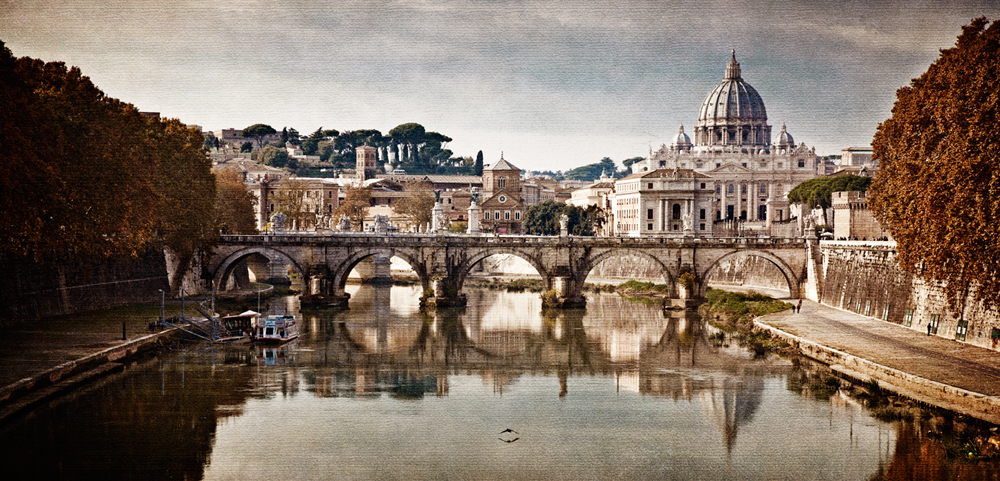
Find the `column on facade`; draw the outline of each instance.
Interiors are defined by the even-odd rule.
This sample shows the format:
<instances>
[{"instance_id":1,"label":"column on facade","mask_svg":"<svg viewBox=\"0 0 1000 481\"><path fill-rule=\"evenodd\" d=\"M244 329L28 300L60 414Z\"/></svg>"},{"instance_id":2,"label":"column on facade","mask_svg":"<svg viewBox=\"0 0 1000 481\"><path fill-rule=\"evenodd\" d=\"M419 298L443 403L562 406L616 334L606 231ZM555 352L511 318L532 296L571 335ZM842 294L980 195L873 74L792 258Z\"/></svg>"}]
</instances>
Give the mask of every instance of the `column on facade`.
<instances>
[{"instance_id":1,"label":"column on facade","mask_svg":"<svg viewBox=\"0 0 1000 481\"><path fill-rule=\"evenodd\" d=\"M726 200L727 186L724 182L720 187L721 195L720 214L720 218L724 220L726 217L726 207L727 209Z\"/></svg>"},{"instance_id":2,"label":"column on facade","mask_svg":"<svg viewBox=\"0 0 1000 481\"><path fill-rule=\"evenodd\" d=\"M759 188L758 183L752 181L748 188L748 195L751 197L748 197L749 204L748 215L749 220L754 221L758 220L757 217L758 194L757 189Z\"/></svg>"},{"instance_id":3,"label":"column on facade","mask_svg":"<svg viewBox=\"0 0 1000 481\"><path fill-rule=\"evenodd\" d=\"M741 191L742 185L741 183L737 182L734 189L736 194L734 213L734 218L739 219L741 210L743 206L742 199L742 195Z\"/></svg>"}]
</instances>

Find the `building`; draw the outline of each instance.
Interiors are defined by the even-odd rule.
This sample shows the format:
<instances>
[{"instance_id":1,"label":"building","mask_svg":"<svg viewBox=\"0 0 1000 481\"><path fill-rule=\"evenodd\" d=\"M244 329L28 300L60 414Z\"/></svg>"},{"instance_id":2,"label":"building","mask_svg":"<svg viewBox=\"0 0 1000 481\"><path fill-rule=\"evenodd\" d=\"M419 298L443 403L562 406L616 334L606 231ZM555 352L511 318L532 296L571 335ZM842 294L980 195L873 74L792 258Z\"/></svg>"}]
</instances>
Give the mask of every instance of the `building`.
<instances>
[{"instance_id":1,"label":"building","mask_svg":"<svg viewBox=\"0 0 1000 481\"><path fill-rule=\"evenodd\" d=\"M691 170L706 177L700 177L714 194L706 222L736 221L742 223L741 232L764 234L767 228L766 220L777 214L767 205L783 198L796 184L826 174L826 168L821 158L803 143L796 143L784 124L773 141L764 103L759 93L742 78L740 66L733 52L725 70L724 79L704 98L694 130L694 142L685 132L682 125L669 146L663 145L646 159L631 165L634 174L659 170ZM630 226L636 223L641 228L643 223L627 222Z\"/></svg>"},{"instance_id":2,"label":"building","mask_svg":"<svg viewBox=\"0 0 1000 481\"><path fill-rule=\"evenodd\" d=\"M255 210L258 229L262 231L270 230L268 224L272 215L278 211L284 211L288 218L283 229L289 231L314 231L318 229L328 229L336 224L337 219L332 218L339 205L341 186L337 179L317 178L300 178L291 176L269 181L254 182L248 185L248 189L258 200Z\"/></svg>"},{"instance_id":3,"label":"building","mask_svg":"<svg viewBox=\"0 0 1000 481\"><path fill-rule=\"evenodd\" d=\"M712 220L711 215L714 198L713 188L709 176L690 169L660 169L632 174L616 181L612 206L612 220L615 234L625 236L656 235L709 237L712 232Z\"/></svg>"},{"instance_id":4,"label":"building","mask_svg":"<svg viewBox=\"0 0 1000 481\"><path fill-rule=\"evenodd\" d=\"M525 210L525 205L521 197L521 169L514 166L505 160L501 154L500 160L494 164L484 167L482 179L483 191L480 214L483 230L501 234L518 234L523 233L523 218Z\"/></svg>"},{"instance_id":5,"label":"building","mask_svg":"<svg viewBox=\"0 0 1000 481\"><path fill-rule=\"evenodd\" d=\"M367 143L356 148L356 176L359 181L363 182L376 177L377 167L377 148L370 146Z\"/></svg>"},{"instance_id":6,"label":"building","mask_svg":"<svg viewBox=\"0 0 1000 481\"><path fill-rule=\"evenodd\" d=\"M832 192L832 206L834 213L834 238L844 240L874 240L892 237L884 230L868 208L866 198L866 192L850 191L846 192Z\"/></svg>"}]
</instances>

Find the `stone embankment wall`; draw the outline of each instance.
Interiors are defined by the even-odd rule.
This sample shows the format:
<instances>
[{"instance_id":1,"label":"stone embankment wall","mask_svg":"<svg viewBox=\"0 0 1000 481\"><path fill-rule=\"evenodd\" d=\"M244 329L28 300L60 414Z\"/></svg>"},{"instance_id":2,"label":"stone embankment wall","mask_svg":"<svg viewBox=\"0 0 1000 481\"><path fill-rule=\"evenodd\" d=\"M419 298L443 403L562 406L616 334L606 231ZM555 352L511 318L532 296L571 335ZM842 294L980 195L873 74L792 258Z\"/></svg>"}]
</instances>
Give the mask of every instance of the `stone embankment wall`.
<instances>
[{"instance_id":1,"label":"stone embankment wall","mask_svg":"<svg viewBox=\"0 0 1000 481\"><path fill-rule=\"evenodd\" d=\"M950 309L941 285L905 273L897 266L895 242L836 242L826 241L821 243L824 278L818 299L821 303L885 321L902 325L921 332L927 332L929 323L933 334L990 349L997 349L1000 338L1000 312L985 309L971 293L961 313Z\"/></svg>"},{"instance_id":2,"label":"stone embankment wall","mask_svg":"<svg viewBox=\"0 0 1000 481\"><path fill-rule=\"evenodd\" d=\"M163 252L157 249L150 249L139 257L114 259L93 265L73 259L45 264L40 264L25 258L0 258L0 264L5 275L0 278L0 326L11 325L38 318L107 308L134 303L159 301L159 289L169 292L166 265Z\"/></svg>"},{"instance_id":3,"label":"stone embankment wall","mask_svg":"<svg viewBox=\"0 0 1000 481\"><path fill-rule=\"evenodd\" d=\"M788 291L789 285L780 269L767 259L755 256L738 256L725 259L710 274L706 282L715 285L730 285L776 289Z\"/></svg>"}]
</instances>

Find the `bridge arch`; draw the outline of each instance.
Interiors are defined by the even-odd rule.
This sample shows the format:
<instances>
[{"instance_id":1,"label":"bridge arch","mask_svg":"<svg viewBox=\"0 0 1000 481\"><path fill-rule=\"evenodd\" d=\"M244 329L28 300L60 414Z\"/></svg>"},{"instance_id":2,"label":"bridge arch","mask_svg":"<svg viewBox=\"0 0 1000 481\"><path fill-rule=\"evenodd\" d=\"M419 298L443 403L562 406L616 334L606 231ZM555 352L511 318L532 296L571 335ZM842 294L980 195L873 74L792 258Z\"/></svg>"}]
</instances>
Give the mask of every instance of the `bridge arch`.
<instances>
[{"instance_id":1,"label":"bridge arch","mask_svg":"<svg viewBox=\"0 0 1000 481\"><path fill-rule=\"evenodd\" d=\"M276 248L264 246L251 246L236 251L227 255L212 274L216 286L225 286L231 276L233 271L240 262L254 255L260 255L270 260L280 259L293 268L304 282L307 278L305 269L298 263L294 257Z\"/></svg>"},{"instance_id":2,"label":"bridge arch","mask_svg":"<svg viewBox=\"0 0 1000 481\"><path fill-rule=\"evenodd\" d=\"M356 251L351 254L336 265L329 266L333 281L333 286L340 290L344 289L350 272L361 262L367 258L380 255L388 257L398 257L408 263L420 280L422 286L425 290L430 287L430 280L424 263L410 250L390 247L383 247Z\"/></svg>"},{"instance_id":3,"label":"bridge arch","mask_svg":"<svg viewBox=\"0 0 1000 481\"><path fill-rule=\"evenodd\" d=\"M676 294L675 280L675 273L659 258L641 249L623 248L617 248L603 250L584 259L583 260L574 274L581 286L585 282L591 271L603 262L617 257L630 256L638 257L653 262L660 270L664 284L672 286L671 290L674 295Z\"/></svg>"},{"instance_id":4,"label":"bridge arch","mask_svg":"<svg viewBox=\"0 0 1000 481\"><path fill-rule=\"evenodd\" d=\"M466 254L461 261L454 266L451 273L455 280L455 285L460 291L466 278L474 266L483 260L493 255L504 254L509 254L517 257L527 262L535 269L546 284L546 289L550 289L552 285L551 277L549 271L541 261L535 256L524 250L516 248L504 246L498 246L494 247L486 247L474 250Z\"/></svg>"},{"instance_id":5,"label":"bridge arch","mask_svg":"<svg viewBox=\"0 0 1000 481\"><path fill-rule=\"evenodd\" d=\"M787 262L780 257L764 250L746 249L740 249L731 251L718 257L698 274L698 278L702 280L699 287L699 296L704 296L707 289L706 280L713 271L719 267L722 262L741 256L755 256L763 259L769 262L779 269L782 274L790 292L790 297L801 297L801 280L800 275L797 275Z\"/></svg>"}]
</instances>

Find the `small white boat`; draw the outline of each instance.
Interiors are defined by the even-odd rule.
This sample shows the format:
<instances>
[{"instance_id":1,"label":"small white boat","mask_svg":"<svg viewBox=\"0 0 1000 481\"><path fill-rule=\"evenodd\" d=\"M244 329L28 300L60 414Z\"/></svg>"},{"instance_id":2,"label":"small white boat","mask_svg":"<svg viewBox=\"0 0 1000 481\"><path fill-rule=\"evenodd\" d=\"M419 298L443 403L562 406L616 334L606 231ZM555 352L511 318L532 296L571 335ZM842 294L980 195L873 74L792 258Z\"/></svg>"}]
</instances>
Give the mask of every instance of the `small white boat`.
<instances>
[{"instance_id":1,"label":"small white boat","mask_svg":"<svg viewBox=\"0 0 1000 481\"><path fill-rule=\"evenodd\" d=\"M278 315L259 318L257 320L253 337L254 342L265 343L280 344L296 338L300 335L295 317L291 315Z\"/></svg>"}]
</instances>

